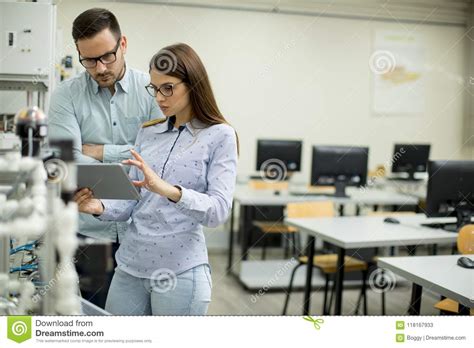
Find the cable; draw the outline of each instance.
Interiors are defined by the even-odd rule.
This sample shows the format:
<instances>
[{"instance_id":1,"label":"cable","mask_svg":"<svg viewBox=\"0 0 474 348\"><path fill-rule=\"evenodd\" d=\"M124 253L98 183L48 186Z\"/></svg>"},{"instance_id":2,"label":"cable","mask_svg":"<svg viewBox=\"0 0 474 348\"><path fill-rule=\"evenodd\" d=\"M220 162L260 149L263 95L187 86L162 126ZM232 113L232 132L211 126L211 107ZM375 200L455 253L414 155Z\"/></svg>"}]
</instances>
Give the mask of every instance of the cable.
<instances>
[{"instance_id":1,"label":"cable","mask_svg":"<svg viewBox=\"0 0 474 348\"><path fill-rule=\"evenodd\" d=\"M10 273L20 272L25 271L34 270L38 270L38 264L32 264L30 265L24 265L19 267L15 267L10 269Z\"/></svg>"},{"instance_id":2,"label":"cable","mask_svg":"<svg viewBox=\"0 0 474 348\"><path fill-rule=\"evenodd\" d=\"M14 248L10 250L10 255L12 255L18 252L23 251L30 251L37 246L38 242L39 241L33 241L35 242L28 243L24 245Z\"/></svg>"}]
</instances>

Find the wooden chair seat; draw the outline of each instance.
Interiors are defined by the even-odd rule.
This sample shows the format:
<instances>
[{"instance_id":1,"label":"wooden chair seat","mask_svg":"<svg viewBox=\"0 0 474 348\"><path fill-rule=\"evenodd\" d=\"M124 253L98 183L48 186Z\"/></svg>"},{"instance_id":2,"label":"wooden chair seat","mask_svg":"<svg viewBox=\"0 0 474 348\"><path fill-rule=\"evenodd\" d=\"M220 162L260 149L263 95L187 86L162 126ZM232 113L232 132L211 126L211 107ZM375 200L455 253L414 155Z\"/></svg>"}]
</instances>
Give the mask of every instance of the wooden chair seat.
<instances>
[{"instance_id":1,"label":"wooden chair seat","mask_svg":"<svg viewBox=\"0 0 474 348\"><path fill-rule=\"evenodd\" d=\"M296 227L287 225L283 222L269 221L252 221L254 227L255 227L263 233L263 237L268 234L280 234L286 237L285 258L288 256L290 240L293 246L293 254L297 256L297 249L301 249L299 235L300 230ZM286 211L286 216L290 218L318 217L323 217L334 216L334 204L329 201L322 201L320 202L296 202L287 204ZM262 260L265 260L266 250L266 238L263 238L262 253Z\"/></svg>"},{"instance_id":2,"label":"wooden chair seat","mask_svg":"<svg viewBox=\"0 0 474 348\"><path fill-rule=\"evenodd\" d=\"M374 263L377 263L380 257L384 257L383 256L379 256L377 255L373 257L372 260Z\"/></svg>"},{"instance_id":3,"label":"wooden chair seat","mask_svg":"<svg viewBox=\"0 0 474 348\"><path fill-rule=\"evenodd\" d=\"M458 314L459 312L459 303L451 299L448 298L438 302L433 306L437 309L441 311L449 313ZM474 309L470 308L470 315L474 315Z\"/></svg>"},{"instance_id":4,"label":"wooden chair seat","mask_svg":"<svg viewBox=\"0 0 474 348\"><path fill-rule=\"evenodd\" d=\"M258 227L261 231L263 233L272 233L279 234L292 233L296 233L300 231L295 227L286 225L282 223L268 222L264 222L254 221L254 225Z\"/></svg>"},{"instance_id":5,"label":"wooden chair seat","mask_svg":"<svg viewBox=\"0 0 474 348\"><path fill-rule=\"evenodd\" d=\"M471 254L474 250L474 224L469 224L464 226L459 230L457 240L457 248L460 254ZM439 310L448 313L459 314L459 303L451 299L448 298L438 302L433 306ZM474 315L474 309L470 308L470 315Z\"/></svg>"},{"instance_id":6,"label":"wooden chair seat","mask_svg":"<svg viewBox=\"0 0 474 348\"><path fill-rule=\"evenodd\" d=\"M338 257L337 254L326 254L324 255L318 255L314 256L313 261L313 266L320 268L323 273L331 274L336 273L337 269L337 261ZM366 262L349 256L345 256L344 268L344 272L348 272L361 271L367 270L368 266ZM300 263L307 264L308 262L308 256L303 256L299 258Z\"/></svg>"}]
</instances>

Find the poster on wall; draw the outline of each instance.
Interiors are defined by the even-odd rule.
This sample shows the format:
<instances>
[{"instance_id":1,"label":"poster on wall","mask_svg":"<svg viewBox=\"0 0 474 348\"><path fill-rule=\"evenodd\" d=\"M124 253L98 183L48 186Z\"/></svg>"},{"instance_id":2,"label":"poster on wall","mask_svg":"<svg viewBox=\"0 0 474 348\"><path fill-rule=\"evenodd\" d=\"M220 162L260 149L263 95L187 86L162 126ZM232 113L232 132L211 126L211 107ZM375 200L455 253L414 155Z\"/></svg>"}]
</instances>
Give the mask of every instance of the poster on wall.
<instances>
[{"instance_id":1,"label":"poster on wall","mask_svg":"<svg viewBox=\"0 0 474 348\"><path fill-rule=\"evenodd\" d=\"M420 35L404 31L383 31L376 31L373 51L369 60L369 65L372 76L373 86L373 110L375 115L382 116L415 115L423 113L424 107L423 64L423 50Z\"/></svg>"}]
</instances>

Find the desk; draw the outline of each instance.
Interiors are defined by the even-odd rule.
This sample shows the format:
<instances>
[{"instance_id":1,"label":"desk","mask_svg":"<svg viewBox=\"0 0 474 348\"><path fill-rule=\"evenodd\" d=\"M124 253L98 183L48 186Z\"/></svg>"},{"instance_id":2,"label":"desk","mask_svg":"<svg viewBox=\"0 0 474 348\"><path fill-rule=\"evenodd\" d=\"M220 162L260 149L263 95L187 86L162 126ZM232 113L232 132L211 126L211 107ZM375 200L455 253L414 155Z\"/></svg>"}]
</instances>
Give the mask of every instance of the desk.
<instances>
[{"instance_id":1,"label":"desk","mask_svg":"<svg viewBox=\"0 0 474 348\"><path fill-rule=\"evenodd\" d=\"M297 227L308 234L308 252L309 264L307 268L304 303L304 314L309 315L311 282L315 244L315 238L317 237L338 247L338 264L336 276L336 291L335 314L340 316L342 307L342 295L344 272L344 266L343 261L346 253L346 249L380 247L455 243L458 234L438 229L434 229L420 226L421 223L434 222L444 223L455 221L450 218L442 218L428 219L422 214L399 216L400 224L383 223L384 216L364 216L329 218L304 218L286 219L287 224Z\"/></svg>"},{"instance_id":2,"label":"desk","mask_svg":"<svg viewBox=\"0 0 474 348\"><path fill-rule=\"evenodd\" d=\"M284 205L295 202L322 201L333 201L334 203L345 204L350 203L372 205L413 205L418 204L418 199L410 195L371 188L366 189L362 188L348 187L346 190L348 197L335 197L330 195L326 196L322 195L313 195L303 186L290 189L290 191L286 190L281 190L279 195L275 195L273 190L259 190L253 189L245 185L237 185L234 195L234 199L243 205L267 205L271 206Z\"/></svg>"},{"instance_id":3,"label":"desk","mask_svg":"<svg viewBox=\"0 0 474 348\"><path fill-rule=\"evenodd\" d=\"M427 193L427 180L413 181L407 181L389 180L386 178L376 178L372 187L385 190L392 191L413 196L421 200L426 199Z\"/></svg>"},{"instance_id":4,"label":"desk","mask_svg":"<svg viewBox=\"0 0 474 348\"><path fill-rule=\"evenodd\" d=\"M305 202L331 201L337 204L348 204L350 203L364 205L395 205L399 206L410 205L417 205L419 200L415 197L395 192L389 192L376 189L367 189L351 187L347 188L347 193L350 197L343 198L331 196L299 195L292 195L286 190L282 190L279 195L275 195L273 190L256 190L251 188L246 185L237 185L235 190L230 219L228 263L227 270L230 274L233 264L234 229L235 206L238 202L243 209L242 210L245 214L245 207L260 206L286 206L288 203ZM245 260L249 249L248 240L245 235L248 231L242 231L244 234L241 253L241 259ZM293 188L290 190L301 193L306 192L306 187L302 186Z\"/></svg>"},{"instance_id":5,"label":"desk","mask_svg":"<svg viewBox=\"0 0 474 348\"><path fill-rule=\"evenodd\" d=\"M469 315L469 308L474 308L474 270L463 268L457 265L457 259L462 255L444 255L440 256L389 257L377 260L379 266L398 274L413 283L411 302L408 313L414 315L420 315L422 288L424 287L460 303L460 313ZM473 259L474 255L465 255Z\"/></svg>"}]
</instances>

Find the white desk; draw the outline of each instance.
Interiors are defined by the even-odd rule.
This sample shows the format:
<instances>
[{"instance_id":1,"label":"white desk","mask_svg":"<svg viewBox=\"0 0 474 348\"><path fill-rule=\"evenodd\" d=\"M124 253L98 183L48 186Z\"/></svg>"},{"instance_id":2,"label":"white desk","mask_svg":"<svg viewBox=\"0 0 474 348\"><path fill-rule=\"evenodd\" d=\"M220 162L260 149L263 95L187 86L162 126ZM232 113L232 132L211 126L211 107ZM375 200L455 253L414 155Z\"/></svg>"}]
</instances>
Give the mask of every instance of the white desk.
<instances>
[{"instance_id":1,"label":"white desk","mask_svg":"<svg viewBox=\"0 0 474 348\"><path fill-rule=\"evenodd\" d=\"M336 246L347 249L352 248L364 248L394 246L401 246L423 244L445 244L455 242L457 235L454 233L432 228L419 226L423 223L438 223L455 222L454 218L428 218L422 214L412 214L414 215L401 216L395 217L402 223L398 224L383 223L385 216L357 216L333 218L296 218L294 219L288 218L284 220L289 224L297 227L302 231L319 238Z\"/></svg>"},{"instance_id":2,"label":"white desk","mask_svg":"<svg viewBox=\"0 0 474 348\"><path fill-rule=\"evenodd\" d=\"M411 314L419 314L421 303L422 286L433 291L458 302L463 306L467 308L465 312L469 313L469 308L474 308L474 270L463 268L457 265L457 260L462 255L444 255L440 256L391 257L378 259L378 265L395 273L414 283L413 284L412 297L409 312ZM474 259L474 255L463 255L469 257Z\"/></svg>"},{"instance_id":3,"label":"white desk","mask_svg":"<svg viewBox=\"0 0 474 348\"><path fill-rule=\"evenodd\" d=\"M290 191L281 189L280 194L276 195L273 190L256 190L251 188L246 185L237 185L234 195L234 200L243 205L257 205L280 206L295 202L327 201L329 200L335 203L344 204L352 203L356 204L377 205L414 205L418 204L418 199L410 195L394 192L386 191L378 189L369 189L350 187L346 189L348 197L339 197L319 195L311 195L305 187L299 187L291 188ZM298 193L296 195L291 193Z\"/></svg>"},{"instance_id":4,"label":"white desk","mask_svg":"<svg viewBox=\"0 0 474 348\"><path fill-rule=\"evenodd\" d=\"M309 264L307 271L304 306L305 314L309 313L312 267L315 239L317 237L338 247L338 270L336 276L336 297L335 314L340 316L342 305L342 294L344 270L343 260L347 249L354 248L361 248L437 244L455 243L458 234L438 229L434 229L420 226L421 223L432 222L454 222L453 218L443 218L427 219L422 213L410 216L401 216L396 218L402 223L398 224L383 223L384 216L370 216L327 218L308 218L286 219L287 223L297 227L308 234L308 250Z\"/></svg>"},{"instance_id":5,"label":"white desk","mask_svg":"<svg viewBox=\"0 0 474 348\"><path fill-rule=\"evenodd\" d=\"M236 203L239 203L241 207L262 206L285 206L289 203L300 202L308 202L331 201L342 206L345 204L370 205L394 205L398 206L411 205L417 205L419 200L415 197L401 193L384 191L377 189L369 189L350 187L346 190L349 197L342 198L333 196L299 195L293 195L287 190L281 190L279 195L274 194L274 190L258 190L250 188L249 186L240 184L236 186L230 220L228 263L227 270L230 274L233 264L234 232L234 212ZM244 234L241 255L241 260L246 260L249 247L246 235L246 231L242 231ZM290 188L290 192L307 192L307 188L302 185L296 185Z\"/></svg>"}]
</instances>

